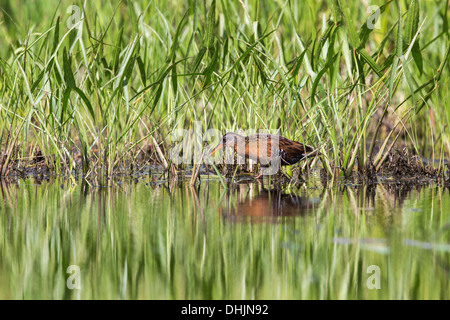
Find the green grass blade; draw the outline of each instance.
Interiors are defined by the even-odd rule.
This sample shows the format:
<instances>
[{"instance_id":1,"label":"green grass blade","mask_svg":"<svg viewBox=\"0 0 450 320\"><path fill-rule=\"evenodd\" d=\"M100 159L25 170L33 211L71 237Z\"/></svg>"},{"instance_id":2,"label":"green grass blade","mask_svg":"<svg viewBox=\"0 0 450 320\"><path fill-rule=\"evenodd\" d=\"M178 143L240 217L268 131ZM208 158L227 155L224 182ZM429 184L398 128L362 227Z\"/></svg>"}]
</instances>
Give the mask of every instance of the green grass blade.
<instances>
[{"instance_id":1,"label":"green grass blade","mask_svg":"<svg viewBox=\"0 0 450 320\"><path fill-rule=\"evenodd\" d=\"M355 49L359 47L360 46L360 42L356 28L352 18L352 14L349 7L348 6L347 1L343 0L339 0L339 4L343 14L346 28L348 30L350 41L351 46Z\"/></svg>"},{"instance_id":2,"label":"green grass blade","mask_svg":"<svg viewBox=\"0 0 450 320\"><path fill-rule=\"evenodd\" d=\"M211 4L207 19L206 27L206 31L204 41L206 48L212 48L212 47L214 43L214 38L215 22L216 0L213 0Z\"/></svg>"},{"instance_id":3,"label":"green grass blade","mask_svg":"<svg viewBox=\"0 0 450 320\"><path fill-rule=\"evenodd\" d=\"M71 61L70 57L67 52L66 48L64 48L63 53L63 60L64 78L67 88L74 88L77 86L76 85L73 73L71 67Z\"/></svg>"}]
</instances>

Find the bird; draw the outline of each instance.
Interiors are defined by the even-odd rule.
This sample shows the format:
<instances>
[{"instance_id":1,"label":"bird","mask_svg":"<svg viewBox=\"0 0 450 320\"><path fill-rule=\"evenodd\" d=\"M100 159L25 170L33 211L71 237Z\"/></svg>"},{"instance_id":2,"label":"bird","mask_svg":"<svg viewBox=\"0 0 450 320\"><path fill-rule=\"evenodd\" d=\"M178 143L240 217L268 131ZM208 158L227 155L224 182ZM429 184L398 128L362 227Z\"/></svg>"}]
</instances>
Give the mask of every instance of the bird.
<instances>
[{"instance_id":1,"label":"bird","mask_svg":"<svg viewBox=\"0 0 450 320\"><path fill-rule=\"evenodd\" d=\"M266 167L270 163L279 162L279 167L283 166L292 165L307 157L310 157L322 154L312 147L286 138L280 135L259 133L245 136L231 132L227 132L222 138L219 144L211 151L210 156L225 146L232 147L237 154L245 158L249 158L255 161L261 165L261 167ZM261 173L257 178L258 178L263 174Z\"/></svg>"}]
</instances>

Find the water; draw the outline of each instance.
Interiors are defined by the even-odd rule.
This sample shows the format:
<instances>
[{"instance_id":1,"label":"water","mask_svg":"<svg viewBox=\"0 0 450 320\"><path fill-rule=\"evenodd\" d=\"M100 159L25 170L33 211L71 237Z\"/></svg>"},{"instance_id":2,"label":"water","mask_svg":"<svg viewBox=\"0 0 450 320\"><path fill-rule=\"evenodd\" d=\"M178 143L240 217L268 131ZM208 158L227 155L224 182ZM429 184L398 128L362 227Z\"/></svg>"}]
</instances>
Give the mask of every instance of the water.
<instances>
[{"instance_id":1,"label":"water","mask_svg":"<svg viewBox=\"0 0 450 320\"><path fill-rule=\"evenodd\" d=\"M312 180L296 189L270 191L261 183L245 181L225 190L217 180L204 180L195 188L181 182L155 182L148 179L114 181L110 187L96 187L80 180L75 184L68 180L40 181L30 178L11 184L1 184L0 201L0 298L5 299L448 299L450 290L449 278L450 262L450 190L433 184L422 187L394 182L372 186L359 186L351 184L324 187L321 182Z\"/></svg>"}]
</instances>

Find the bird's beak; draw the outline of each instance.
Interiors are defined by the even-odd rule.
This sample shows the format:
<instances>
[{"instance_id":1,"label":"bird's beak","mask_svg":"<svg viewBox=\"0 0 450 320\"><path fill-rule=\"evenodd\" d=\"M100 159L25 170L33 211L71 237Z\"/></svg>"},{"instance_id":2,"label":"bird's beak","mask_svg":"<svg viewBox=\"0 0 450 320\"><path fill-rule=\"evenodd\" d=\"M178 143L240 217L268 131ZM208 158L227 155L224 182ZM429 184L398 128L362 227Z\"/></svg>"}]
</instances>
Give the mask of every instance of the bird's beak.
<instances>
[{"instance_id":1,"label":"bird's beak","mask_svg":"<svg viewBox=\"0 0 450 320\"><path fill-rule=\"evenodd\" d=\"M213 149L210 155L211 156L213 156L214 153L219 150L223 147L223 144L222 143L218 143L220 144L215 148Z\"/></svg>"}]
</instances>

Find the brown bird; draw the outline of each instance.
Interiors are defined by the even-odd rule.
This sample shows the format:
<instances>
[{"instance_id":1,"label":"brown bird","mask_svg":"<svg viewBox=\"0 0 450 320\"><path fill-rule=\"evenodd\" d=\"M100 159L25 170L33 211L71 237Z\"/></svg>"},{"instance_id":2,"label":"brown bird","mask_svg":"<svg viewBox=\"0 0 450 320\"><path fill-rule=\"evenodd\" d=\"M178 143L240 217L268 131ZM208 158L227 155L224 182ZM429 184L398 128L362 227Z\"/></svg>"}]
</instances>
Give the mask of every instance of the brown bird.
<instances>
[{"instance_id":1,"label":"brown bird","mask_svg":"<svg viewBox=\"0 0 450 320\"><path fill-rule=\"evenodd\" d=\"M266 166L270 163L275 163L273 162L279 160L279 166L291 165L296 163L306 157L320 155L320 153L310 146L299 143L278 135L266 134L255 134L244 137L244 136L231 132L224 134L221 142L211 151L211 156L217 151L226 146L234 148L235 152L239 155L245 158L249 158L257 162L262 166ZM258 178L262 175L260 174L257 178Z\"/></svg>"}]
</instances>

